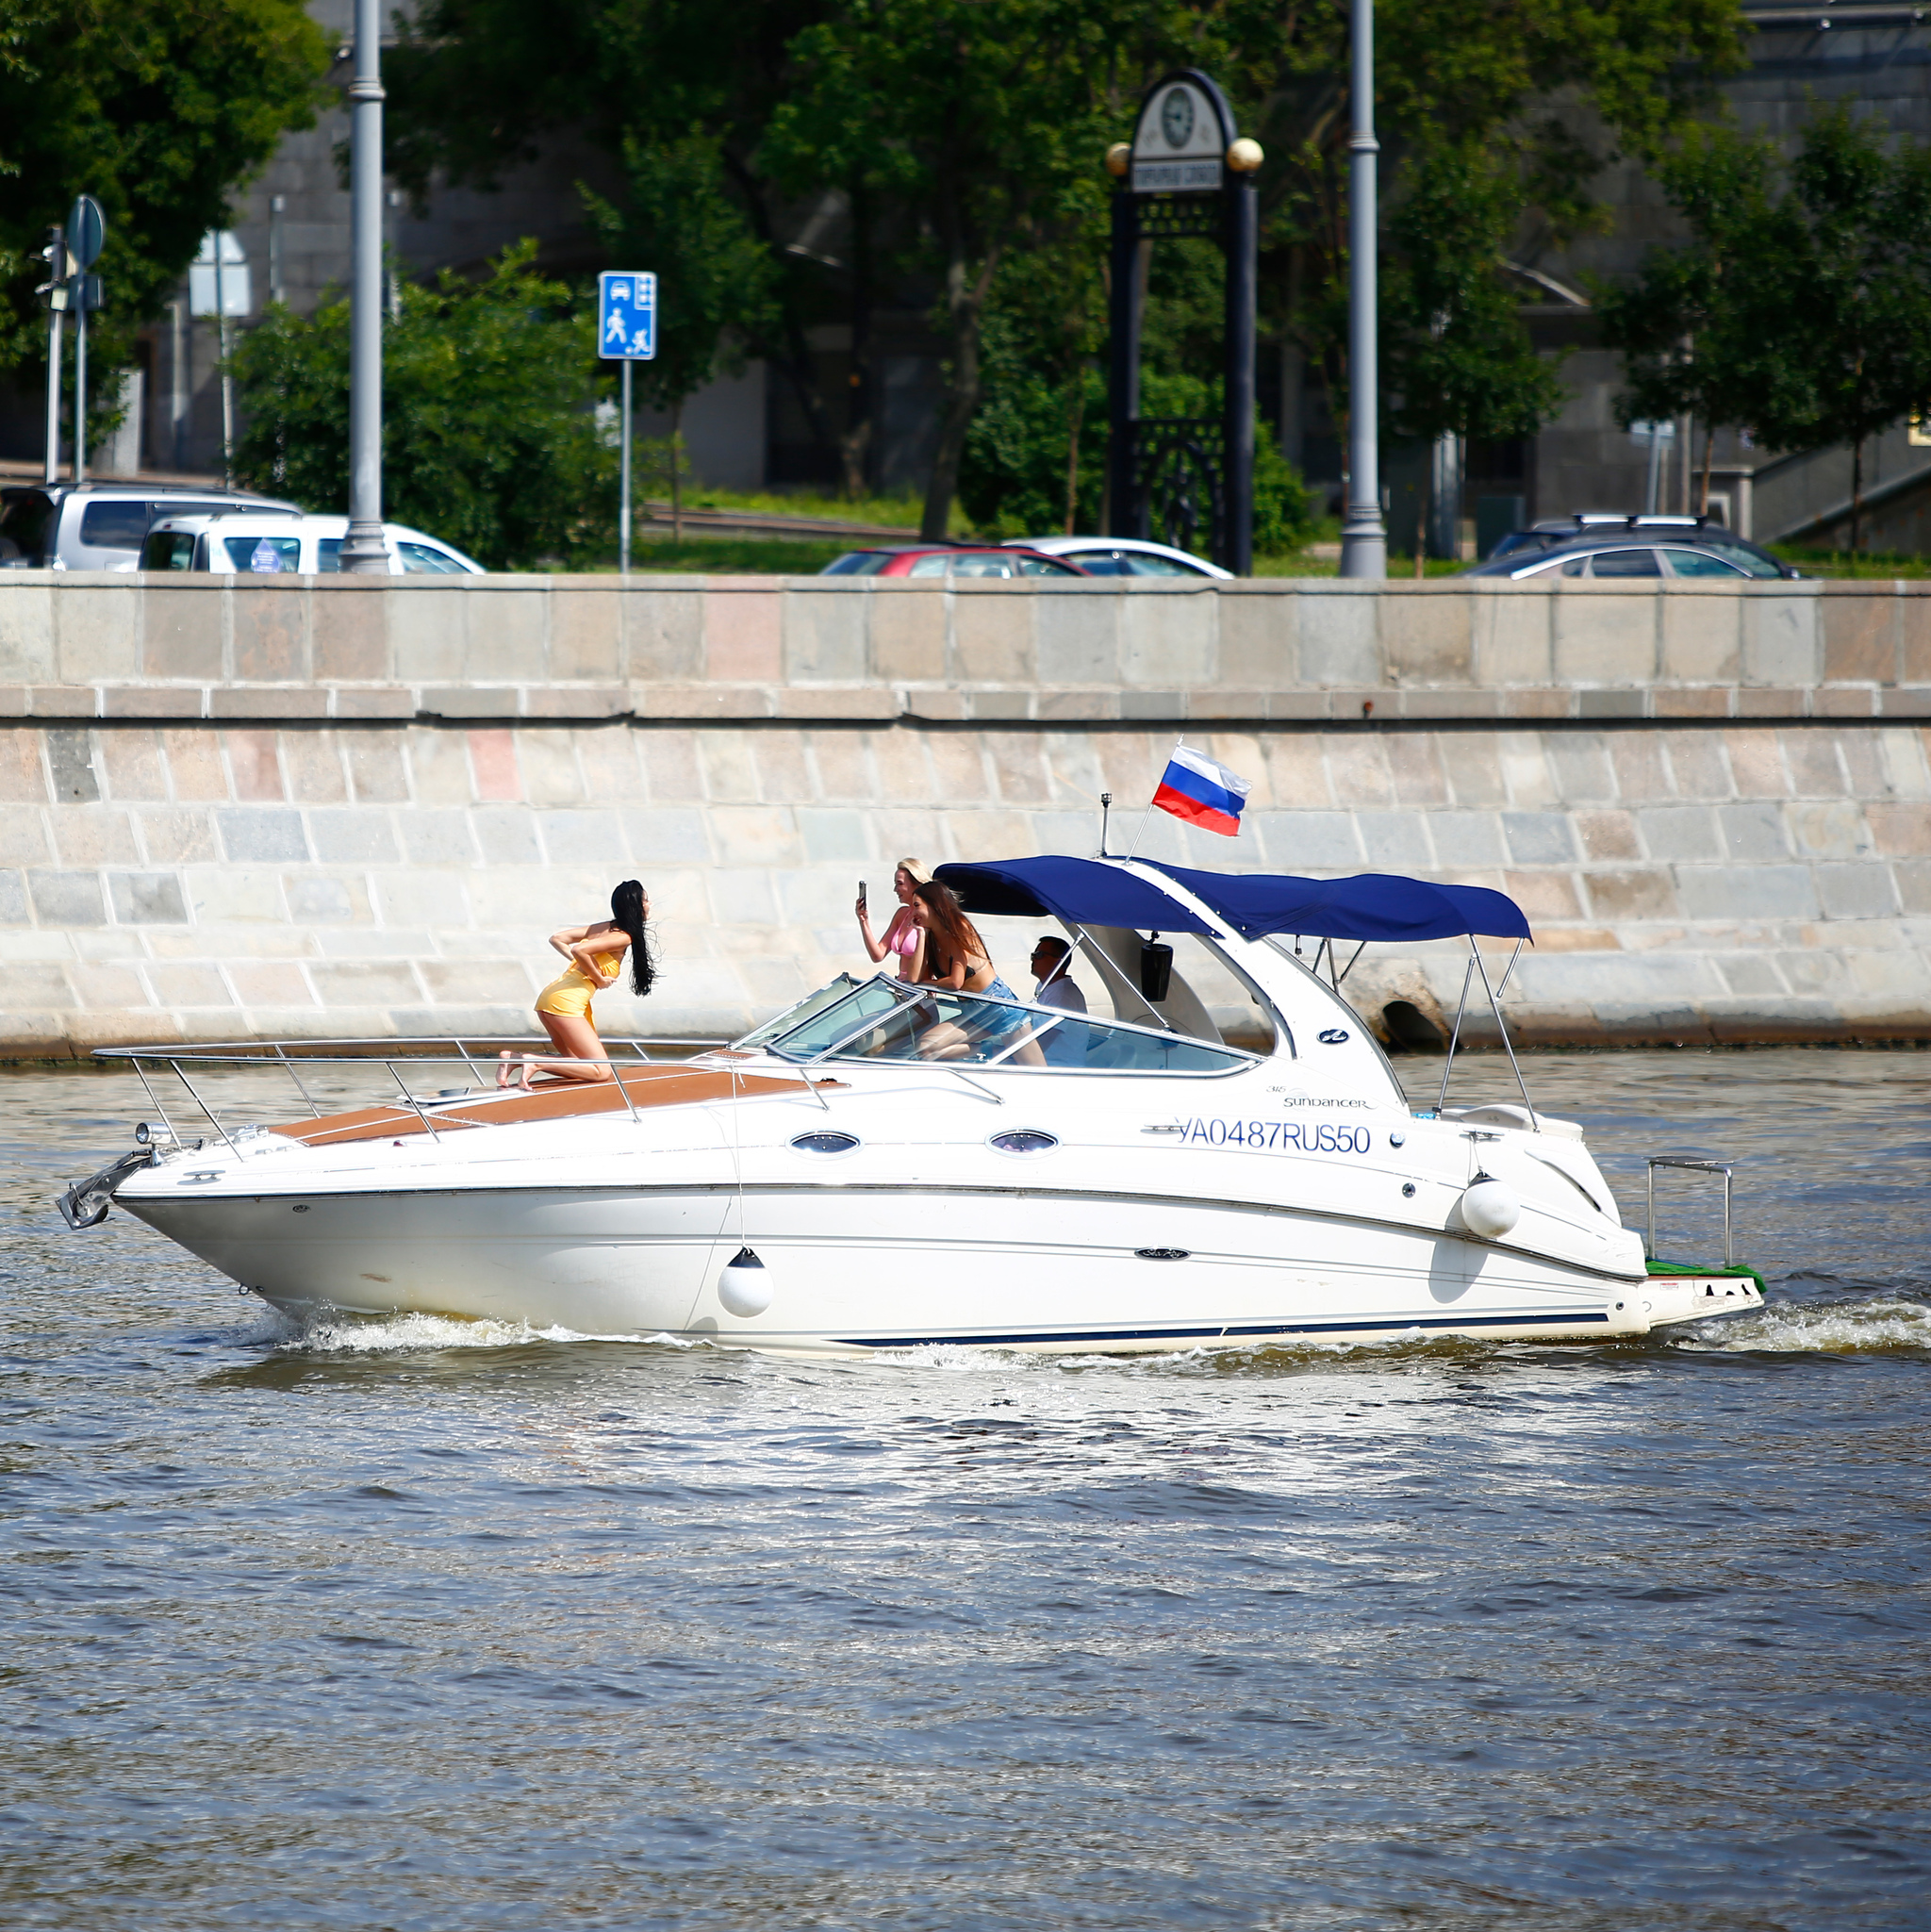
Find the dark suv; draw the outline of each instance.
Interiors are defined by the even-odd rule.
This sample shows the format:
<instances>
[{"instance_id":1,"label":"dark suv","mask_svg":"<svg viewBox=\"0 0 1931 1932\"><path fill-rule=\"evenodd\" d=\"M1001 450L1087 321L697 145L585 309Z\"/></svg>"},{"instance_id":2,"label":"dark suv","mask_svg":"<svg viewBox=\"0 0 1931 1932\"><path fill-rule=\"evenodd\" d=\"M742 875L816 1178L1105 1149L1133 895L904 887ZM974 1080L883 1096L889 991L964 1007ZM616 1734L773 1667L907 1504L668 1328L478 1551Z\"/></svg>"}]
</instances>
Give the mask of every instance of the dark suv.
<instances>
[{"instance_id":1,"label":"dark suv","mask_svg":"<svg viewBox=\"0 0 1931 1932\"><path fill-rule=\"evenodd\" d=\"M1640 533L1655 541L1683 543L1733 560L1747 576L1795 579L1803 574L1758 545L1730 532L1725 525L1706 516L1647 515L1617 513L1578 513L1566 518L1539 520L1527 529L1510 533L1500 540L1484 562L1490 565L1513 555L1518 565L1528 560L1528 553L1606 539L1626 542L1632 533Z\"/></svg>"},{"instance_id":2,"label":"dark suv","mask_svg":"<svg viewBox=\"0 0 1931 1932\"><path fill-rule=\"evenodd\" d=\"M0 488L0 569L45 569L105 571L134 571L150 525L163 516L199 512L301 514L295 504L249 493L195 486L80 483Z\"/></svg>"}]
</instances>

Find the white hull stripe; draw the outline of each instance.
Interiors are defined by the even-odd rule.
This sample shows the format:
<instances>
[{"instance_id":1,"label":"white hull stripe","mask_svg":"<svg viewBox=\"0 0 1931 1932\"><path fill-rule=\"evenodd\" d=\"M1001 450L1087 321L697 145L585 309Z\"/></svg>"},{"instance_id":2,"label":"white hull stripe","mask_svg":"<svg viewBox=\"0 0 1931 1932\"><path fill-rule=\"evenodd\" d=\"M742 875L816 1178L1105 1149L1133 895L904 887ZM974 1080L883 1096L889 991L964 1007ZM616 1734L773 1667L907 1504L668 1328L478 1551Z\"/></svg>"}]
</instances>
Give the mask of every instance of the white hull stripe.
<instances>
[{"instance_id":1,"label":"white hull stripe","mask_svg":"<svg viewBox=\"0 0 1931 1932\"><path fill-rule=\"evenodd\" d=\"M1471 1329L1528 1328L1608 1324L1610 1315L1605 1312L1461 1317L1413 1317L1387 1320L1359 1320L1290 1324L1286 1323L1110 1330L1020 1331L1007 1334L957 1333L945 1335L837 1338L843 1346L875 1348L899 1348L932 1346L993 1346L1070 1342L1220 1340L1284 1335L1313 1335L1430 1329L1462 1330Z\"/></svg>"}]
</instances>

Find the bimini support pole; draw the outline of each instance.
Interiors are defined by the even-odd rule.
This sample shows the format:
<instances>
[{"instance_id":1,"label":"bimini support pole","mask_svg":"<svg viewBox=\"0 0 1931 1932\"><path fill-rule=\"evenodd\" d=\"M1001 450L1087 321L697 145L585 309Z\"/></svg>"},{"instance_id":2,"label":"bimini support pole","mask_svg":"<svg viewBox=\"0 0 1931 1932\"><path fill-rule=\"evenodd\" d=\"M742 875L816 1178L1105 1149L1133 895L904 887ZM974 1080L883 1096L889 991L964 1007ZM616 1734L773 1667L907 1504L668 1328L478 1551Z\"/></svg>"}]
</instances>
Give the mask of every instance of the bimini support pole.
<instances>
[{"instance_id":1,"label":"bimini support pole","mask_svg":"<svg viewBox=\"0 0 1931 1932\"><path fill-rule=\"evenodd\" d=\"M1526 1106L1529 1114L1532 1131L1540 1132L1540 1125L1533 1103L1528 1094L1500 1006L1498 993L1491 984L1476 941L1471 935L1471 945L1475 965L1480 971L1503 1044L1508 1055Z\"/></svg>"},{"instance_id":2,"label":"bimini support pole","mask_svg":"<svg viewBox=\"0 0 1931 1932\"><path fill-rule=\"evenodd\" d=\"M1445 1104L1451 1072L1466 1008L1475 964L1473 958L1464 970L1464 980L1444 1063L1444 1071L1436 1113L1439 1117ZM1474 943L1471 938L1472 951Z\"/></svg>"}]
</instances>

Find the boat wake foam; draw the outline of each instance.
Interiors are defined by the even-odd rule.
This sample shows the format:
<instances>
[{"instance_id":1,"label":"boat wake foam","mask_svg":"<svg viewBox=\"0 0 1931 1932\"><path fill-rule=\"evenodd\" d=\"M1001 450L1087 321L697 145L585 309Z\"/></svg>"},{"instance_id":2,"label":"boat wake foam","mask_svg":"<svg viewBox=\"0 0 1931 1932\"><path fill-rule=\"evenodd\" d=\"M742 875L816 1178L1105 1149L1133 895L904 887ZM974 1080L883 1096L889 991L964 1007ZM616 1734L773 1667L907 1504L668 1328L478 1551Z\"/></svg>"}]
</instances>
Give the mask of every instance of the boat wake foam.
<instances>
[{"instance_id":1,"label":"boat wake foam","mask_svg":"<svg viewBox=\"0 0 1931 1932\"><path fill-rule=\"evenodd\" d=\"M1813 1304L1783 1302L1717 1321L1674 1339L1675 1346L1690 1349L1721 1352L1816 1352L1838 1353L1931 1352L1931 1305L1906 1296L1879 1294L1849 1301Z\"/></svg>"},{"instance_id":2,"label":"boat wake foam","mask_svg":"<svg viewBox=\"0 0 1931 1932\"><path fill-rule=\"evenodd\" d=\"M535 1328L527 1324L486 1318L470 1319L412 1313L391 1316L319 1316L279 1343L285 1352L322 1355L362 1354L506 1348L543 1344L610 1343L689 1348L699 1344L667 1334L589 1334L560 1327Z\"/></svg>"}]
</instances>

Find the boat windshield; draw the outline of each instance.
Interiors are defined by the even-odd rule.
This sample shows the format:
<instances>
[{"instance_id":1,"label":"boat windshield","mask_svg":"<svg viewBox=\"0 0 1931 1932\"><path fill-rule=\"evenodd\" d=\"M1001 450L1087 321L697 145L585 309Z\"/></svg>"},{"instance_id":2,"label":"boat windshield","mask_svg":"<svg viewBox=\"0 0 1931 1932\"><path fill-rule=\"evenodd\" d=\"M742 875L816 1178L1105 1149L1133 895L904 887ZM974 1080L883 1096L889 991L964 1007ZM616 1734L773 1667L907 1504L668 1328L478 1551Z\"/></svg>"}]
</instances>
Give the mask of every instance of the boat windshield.
<instances>
[{"instance_id":1,"label":"boat windshield","mask_svg":"<svg viewBox=\"0 0 1931 1932\"><path fill-rule=\"evenodd\" d=\"M1220 1074L1254 1064L1254 1056L1169 1032L1097 1020L931 986L911 987L883 976L853 986L846 977L745 1039L792 1062L828 1058L904 1061L957 1065L1005 1065L1069 1071Z\"/></svg>"}]
</instances>

